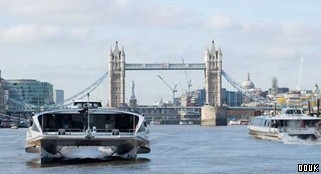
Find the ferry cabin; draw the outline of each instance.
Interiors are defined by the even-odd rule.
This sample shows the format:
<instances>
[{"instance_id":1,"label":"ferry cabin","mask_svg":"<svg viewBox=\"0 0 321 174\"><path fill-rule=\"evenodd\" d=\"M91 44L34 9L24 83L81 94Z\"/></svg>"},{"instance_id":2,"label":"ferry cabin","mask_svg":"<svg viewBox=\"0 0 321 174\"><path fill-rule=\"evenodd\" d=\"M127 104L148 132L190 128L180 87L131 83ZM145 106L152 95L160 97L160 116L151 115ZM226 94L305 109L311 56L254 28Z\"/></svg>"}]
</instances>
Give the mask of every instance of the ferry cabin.
<instances>
[{"instance_id":1,"label":"ferry cabin","mask_svg":"<svg viewBox=\"0 0 321 174\"><path fill-rule=\"evenodd\" d=\"M88 125L88 116L86 113L68 112L70 113L65 112L48 113L38 117L39 124L44 133L49 132L56 132L62 129L66 132L82 132L86 130ZM134 132L139 120L139 117L134 115L123 113L113 113L115 114L110 113L106 114L107 113L98 113L92 114L91 112L89 120L89 124L90 128L94 128L94 132L112 132L112 130L116 129L120 132L129 132L133 133Z\"/></svg>"},{"instance_id":2,"label":"ferry cabin","mask_svg":"<svg viewBox=\"0 0 321 174\"><path fill-rule=\"evenodd\" d=\"M262 127L271 128L285 128L283 129L290 128L301 128L316 127L317 123L321 120L320 119L316 119L310 120L312 119L307 119L301 118L303 119L298 118L297 120L294 120L290 118L279 118L271 116L267 118L265 117L267 116L259 116L250 120L250 125Z\"/></svg>"}]
</instances>

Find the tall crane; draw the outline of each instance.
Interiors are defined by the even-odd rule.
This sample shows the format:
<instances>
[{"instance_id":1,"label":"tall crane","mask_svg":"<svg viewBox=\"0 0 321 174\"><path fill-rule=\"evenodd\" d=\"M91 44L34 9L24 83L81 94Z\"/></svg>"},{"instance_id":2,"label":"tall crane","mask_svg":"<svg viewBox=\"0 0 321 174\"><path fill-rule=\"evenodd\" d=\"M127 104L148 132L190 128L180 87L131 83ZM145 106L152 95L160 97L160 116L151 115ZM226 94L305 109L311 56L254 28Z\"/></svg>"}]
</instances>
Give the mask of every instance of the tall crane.
<instances>
[{"instance_id":1,"label":"tall crane","mask_svg":"<svg viewBox=\"0 0 321 174\"><path fill-rule=\"evenodd\" d=\"M304 58L302 57L301 56L301 60L299 72L299 76L296 88L297 88L298 91L300 91L300 87L302 75L302 70Z\"/></svg>"},{"instance_id":2,"label":"tall crane","mask_svg":"<svg viewBox=\"0 0 321 174\"><path fill-rule=\"evenodd\" d=\"M172 88L160 75L157 75L164 83L169 89L170 87L171 92L172 90L173 96L173 104L176 104L174 103L175 99L175 92L177 92L176 88L177 86L177 84L174 84L176 85Z\"/></svg>"},{"instance_id":3,"label":"tall crane","mask_svg":"<svg viewBox=\"0 0 321 174\"><path fill-rule=\"evenodd\" d=\"M185 74L188 86L187 91L189 93L191 89L192 84L191 83L191 79L188 78L187 71L185 70L184 69L185 73ZM182 63L185 65L184 59L182 59Z\"/></svg>"}]
</instances>

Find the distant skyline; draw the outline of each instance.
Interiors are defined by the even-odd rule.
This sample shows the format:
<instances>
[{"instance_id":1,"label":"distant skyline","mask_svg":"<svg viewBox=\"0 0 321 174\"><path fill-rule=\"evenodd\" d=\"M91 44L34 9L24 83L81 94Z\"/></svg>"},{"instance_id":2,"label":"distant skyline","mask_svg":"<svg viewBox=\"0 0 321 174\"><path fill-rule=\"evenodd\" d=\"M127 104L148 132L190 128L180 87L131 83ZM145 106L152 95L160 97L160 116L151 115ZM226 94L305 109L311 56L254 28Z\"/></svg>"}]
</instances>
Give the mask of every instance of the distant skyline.
<instances>
[{"instance_id":1,"label":"distant skyline","mask_svg":"<svg viewBox=\"0 0 321 174\"><path fill-rule=\"evenodd\" d=\"M272 77L277 77L279 87L288 87L294 90L299 80L301 89L312 89L316 83L320 86L321 44L320 1L312 0L305 1L293 0L286 0L282 1L272 0L219 1L215 0L194 1L144 0L93 0L89 1L71 0L56 0L52 1L30 0L23 1L13 0L0 0L0 68L4 79L33 79L52 83L55 89L63 89L67 98L86 88L103 75L107 70L109 48L114 48L116 40L125 50L127 63L142 63L165 62L181 63L183 58L186 63L203 63L206 48L210 46L212 40L216 42L216 47L220 46L223 54L223 70L240 83L247 79L248 72L256 87L266 90L272 86ZM135 92L139 104L150 104L161 97L165 100L172 100L172 93L168 88L156 75L160 75L171 85L177 84L178 94L184 92L187 87L187 82L184 71L166 71L144 72L126 71L126 101L130 100L130 83L133 79L136 85ZM192 89L204 88L204 73L200 71L187 71L188 76L192 79ZM101 99L107 103L107 79L91 96L96 99ZM223 81L223 87L229 90L234 90L232 86ZM300 68L302 57L304 59L300 78Z\"/></svg>"}]
</instances>

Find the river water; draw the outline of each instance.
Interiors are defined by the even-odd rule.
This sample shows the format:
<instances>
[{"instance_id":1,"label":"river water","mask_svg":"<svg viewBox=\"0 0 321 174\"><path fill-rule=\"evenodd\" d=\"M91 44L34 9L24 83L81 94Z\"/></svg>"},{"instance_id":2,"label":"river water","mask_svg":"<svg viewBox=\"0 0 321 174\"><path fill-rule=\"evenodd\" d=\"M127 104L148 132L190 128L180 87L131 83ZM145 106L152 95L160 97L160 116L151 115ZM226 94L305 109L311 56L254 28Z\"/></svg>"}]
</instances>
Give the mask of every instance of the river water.
<instances>
[{"instance_id":1,"label":"river water","mask_svg":"<svg viewBox=\"0 0 321 174\"><path fill-rule=\"evenodd\" d=\"M257 139L248 134L245 126L202 127L195 125L150 125L151 154L139 154L137 159L131 161L116 159L103 160L95 159L74 159L59 161L44 165L40 164L39 154L32 154L24 152L26 129L0 129L0 173L27 173L31 174L40 173L109 173L117 174L130 173L198 173L298 173L298 164L306 163L321 164L321 142L317 142L308 140L304 141L292 137L282 141L274 141Z\"/></svg>"}]
</instances>

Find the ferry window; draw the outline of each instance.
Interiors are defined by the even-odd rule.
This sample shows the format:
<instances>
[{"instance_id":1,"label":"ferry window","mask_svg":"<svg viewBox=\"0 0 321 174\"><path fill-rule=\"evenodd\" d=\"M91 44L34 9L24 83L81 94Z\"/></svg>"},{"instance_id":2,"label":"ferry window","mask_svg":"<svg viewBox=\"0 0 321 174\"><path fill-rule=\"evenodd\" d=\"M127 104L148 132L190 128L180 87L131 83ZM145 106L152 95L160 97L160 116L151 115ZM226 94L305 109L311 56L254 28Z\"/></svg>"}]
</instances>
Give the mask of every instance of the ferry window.
<instances>
[{"instance_id":1,"label":"ferry window","mask_svg":"<svg viewBox=\"0 0 321 174\"><path fill-rule=\"evenodd\" d=\"M261 119L260 118L256 118L253 120L253 124L256 125L260 125L261 123Z\"/></svg>"},{"instance_id":2,"label":"ferry window","mask_svg":"<svg viewBox=\"0 0 321 174\"><path fill-rule=\"evenodd\" d=\"M139 118L137 116L124 114L120 114L116 116L115 124L115 128L120 130L121 131L125 131L132 130L137 124L139 120Z\"/></svg>"},{"instance_id":3,"label":"ferry window","mask_svg":"<svg viewBox=\"0 0 321 174\"><path fill-rule=\"evenodd\" d=\"M286 114L293 114L293 110L288 110L287 109Z\"/></svg>"}]
</instances>

